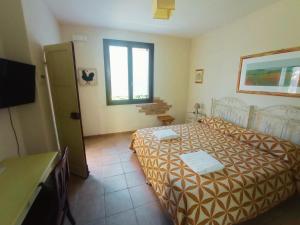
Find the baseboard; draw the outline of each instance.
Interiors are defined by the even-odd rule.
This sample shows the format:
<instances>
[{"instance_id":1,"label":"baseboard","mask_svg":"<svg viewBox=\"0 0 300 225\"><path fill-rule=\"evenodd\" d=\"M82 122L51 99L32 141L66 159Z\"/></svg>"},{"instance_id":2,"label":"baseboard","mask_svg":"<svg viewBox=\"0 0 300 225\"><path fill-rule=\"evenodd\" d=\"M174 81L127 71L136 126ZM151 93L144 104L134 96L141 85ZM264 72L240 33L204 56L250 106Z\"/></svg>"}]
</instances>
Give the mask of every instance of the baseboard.
<instances>
[{"instance_id":1,"label":"baseboard","mask_svg":"<svg viewBox=\"0 0 300 225\"><path fill-rule=\"evenodd\" d=\"M122 134L131 134L135 132L137 130L132 130L134 131L125 131L121 132L107 133L103 134L91 135L85 136L83 137L87 139L89 138L102 137L106 136L110 136Z\"/></svg>"}]
</instances>

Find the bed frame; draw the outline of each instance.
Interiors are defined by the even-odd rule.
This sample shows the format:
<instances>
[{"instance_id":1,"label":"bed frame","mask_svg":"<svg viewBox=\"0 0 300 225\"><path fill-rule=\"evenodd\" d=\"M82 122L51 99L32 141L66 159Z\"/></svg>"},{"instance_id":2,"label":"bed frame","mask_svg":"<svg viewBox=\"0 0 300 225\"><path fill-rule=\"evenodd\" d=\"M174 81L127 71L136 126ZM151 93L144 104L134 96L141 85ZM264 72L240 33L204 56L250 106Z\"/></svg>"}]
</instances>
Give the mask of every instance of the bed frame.
<instances>
[{"instance_id":1,"label":"bed frame","mask_svg":"<svg viewBox=\"0 0 300 225\"><path fill-rule=\"evenodd\" d=\"M212 99L211 115L214 117L219 117L225 120L233 123L237 125L245 128L249 128L249 126L251 115L253 110L253 106L248 105L242 101L236 98L230 97L224 97L226 98L218 99Z\"/></svg>"},{"instance_id":2,"label":"bed frame","mask_svg":"<svg viewBox=\"0 0 300 225\"><path fill-rule=\"evenodd\" d=\"M227 121L231 122L239 126L246 128L251 129L267 134L285 139L300 145L300 107L285 105L278 105L261 108L254 106L249 106L244 102L236 98L231 97L227 97L218 100L213 98L212 102L211 115L214 117L220 117Z\"/></svg>"},{"instance_id":3,"label":"bed frame","mask_svg":"<svg viewBox=\"0 0 300 225\"><path fill-rule=\"evenodd\" d=\"M285 105L278 105L276 106L271 106L264 108L258 109L260 108L255 107L250 122L249 126L250 128L270 135L279 137L300 145L300 107L291 106Z\"/></svg>"}]
</instances>

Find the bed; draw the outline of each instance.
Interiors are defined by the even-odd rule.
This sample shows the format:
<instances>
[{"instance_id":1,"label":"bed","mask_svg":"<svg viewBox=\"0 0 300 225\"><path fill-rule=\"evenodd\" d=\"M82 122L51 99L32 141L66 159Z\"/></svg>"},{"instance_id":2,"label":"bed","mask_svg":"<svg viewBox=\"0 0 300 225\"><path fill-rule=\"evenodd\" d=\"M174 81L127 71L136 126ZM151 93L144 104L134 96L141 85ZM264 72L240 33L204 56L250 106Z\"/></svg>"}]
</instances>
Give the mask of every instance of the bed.
<instances>
[{"instance_id":1,"label":"bed","mask_svg":"<svg viewBox=\"0 0 300 225\"><path fill-rule=\"evenodd\" d=\"M283 138L298 142L300 138L296 135L300 129L299 108L290 108L298 113L285 114L284 121L281 121L282 129L281 136L275 137L265 133L272 133L271 118L279 120L279 114L273 114L268 111L268 120L263 118L266 111L252 106L248 106L239 100L232 98L227 98L220 100L212 100L212 117L199 122L163 127L147 128L136 131L133 135L131 147L136 153L147 180L152 186L161 203L168 211L176 225L201 224L236 224L257 216L297 193L300 189L300 153L299 146ZM208 153L224 165L226 169L204 175L200 175L191 170L180 158L180 154L198 151L201 149ZM164 141L158 141L153 136L154 130L169 128L181 135L179 139ZM264 124L265 134L247 129L251 126L255 127Z\"/></svg>"}]
</instances>

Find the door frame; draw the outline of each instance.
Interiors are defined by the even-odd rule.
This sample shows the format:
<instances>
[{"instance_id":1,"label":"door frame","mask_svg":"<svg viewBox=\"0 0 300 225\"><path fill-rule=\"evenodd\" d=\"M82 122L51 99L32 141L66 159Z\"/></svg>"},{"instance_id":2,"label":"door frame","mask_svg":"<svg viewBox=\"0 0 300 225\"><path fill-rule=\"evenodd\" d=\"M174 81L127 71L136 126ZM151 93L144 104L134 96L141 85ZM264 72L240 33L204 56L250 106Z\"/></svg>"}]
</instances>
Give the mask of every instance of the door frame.
<instances>
[{"instance_id":1,"label":"door frame","mask_svg":"<svg viewBox=\"0 0 300 225\"><path fill-rule=\"evenodd\" d=\"M87 172L86 170L86 172L87 176L83 178L87 179L89 177L89 173L90 173L88 165L86 156L86 152L84 136L83 132L82 117L80 101L80 98L78 84L78 77L76 65L77 65L76 62L75 48L74 43L75 42L71 41L72 50L72 54L74 63L74 69L75 73L74 74L76 83L75 81L75 83L77 95L77 99L79 112L80 116L80 125L82 137L83 148L84 154L84 159L86 163Z\"/></svg>"}]
</instances>

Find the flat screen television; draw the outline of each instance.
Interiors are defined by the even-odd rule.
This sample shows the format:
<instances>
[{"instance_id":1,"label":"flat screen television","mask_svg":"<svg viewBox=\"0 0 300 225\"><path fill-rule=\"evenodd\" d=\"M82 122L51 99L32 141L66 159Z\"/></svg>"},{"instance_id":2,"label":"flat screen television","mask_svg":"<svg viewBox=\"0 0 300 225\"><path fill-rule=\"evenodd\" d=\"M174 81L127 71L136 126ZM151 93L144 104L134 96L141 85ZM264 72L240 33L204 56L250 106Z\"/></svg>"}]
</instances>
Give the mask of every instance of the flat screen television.
<instances>
[{"instance_id":1,"label":"flat screen television","mask_svg":"<svg viewBox=\"0 0 300 225\"><path fill-rule=\"evenodd\" d=\"M0 58L0 108L4 108L35 102L35 66L18 62L8 60Z\"/></svg>"}]
</instances>

